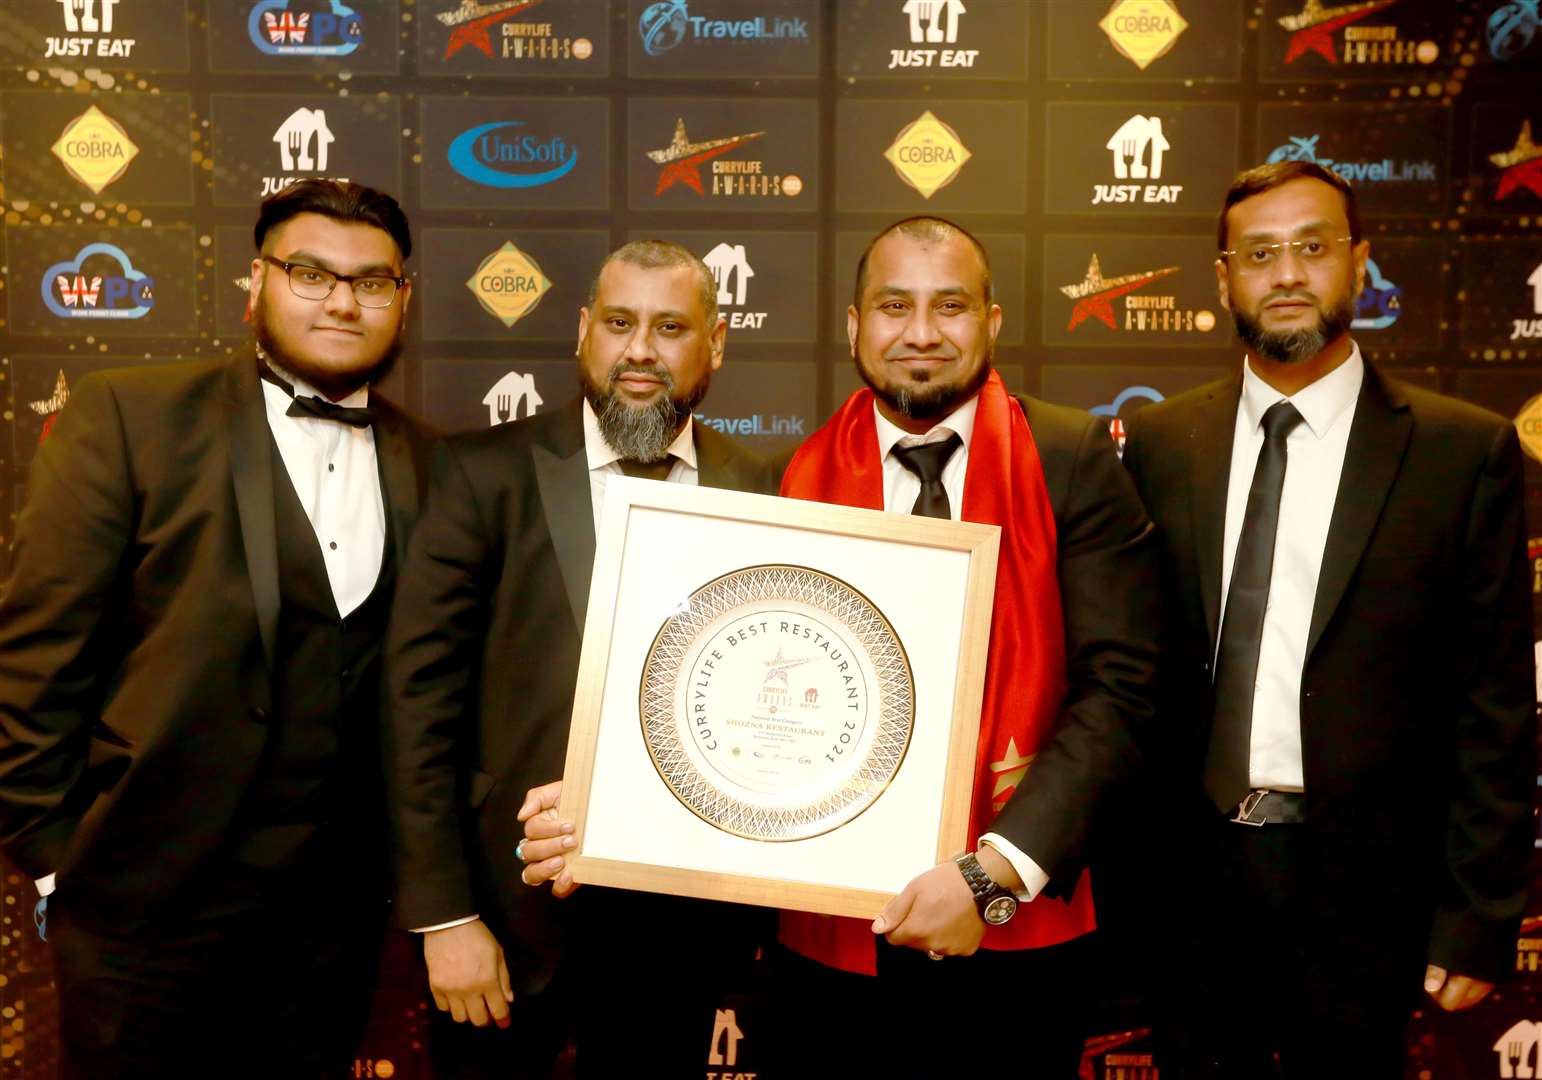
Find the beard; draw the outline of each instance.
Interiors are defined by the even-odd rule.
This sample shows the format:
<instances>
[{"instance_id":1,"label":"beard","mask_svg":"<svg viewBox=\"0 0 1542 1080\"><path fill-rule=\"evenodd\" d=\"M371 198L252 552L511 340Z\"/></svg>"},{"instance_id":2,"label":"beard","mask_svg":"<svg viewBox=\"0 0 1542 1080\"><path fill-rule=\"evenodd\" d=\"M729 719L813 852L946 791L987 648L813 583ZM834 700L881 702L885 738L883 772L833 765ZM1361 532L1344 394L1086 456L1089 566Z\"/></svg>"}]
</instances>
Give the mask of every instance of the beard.
<instances>
[{"instance_id":1,"label":"beard","mask_svg":"<svg viewBox=\"0 0 1542 1080\"><path fill-rule=\"evenodd\" d=\"M273 317L263 296L259 296L252 315L254 336L260 353L274 364L328 395L340 398L368 384L377 384L393 369L402 349L405 323L399 324L398 331L379 357L361 368L344 371L310 360L283 344L284 334L277 321Z\"/></svg>"},{"instance_id":2,"label":"beard","mask_svg":"<svg viewBox=\"0 0 1542 1080\"><path fill-rule=\"evenodd\" d=\"M1336 307L1326 310L1318 305L1316 325L1287 331L1268 331L1249 314L1233 307L1232 314L1237 333L1247 347L1260 357L1274 362L1291 364L1303 362L1319 354L1330 343L1349 331L1355 314L1354 299L1346 296Z\"/></svg>"},{"instance_id":3,"label":"beard","mask_svg":"<svg viewBox=\"0 0 1542 1080\"><path fill-rule=\"evenodd\" d=\"M901 383L880 383L870 372L867 364L860 362L856 365L863 380L878 398L899 414L916 421L930 421L944 418L979 391L988 377L992 367L992 358L988 355L973 374L950 381L934 378L930 372L915 372L908 381Z\"/></svg>"},{"instance_id":4,"label":"beard","mask_svg":"<svg viewBox=\"0 0 1542 1080\"><path fill-rule=\"evenodd\" d=\"M594 382L580 364L580 381L584 395L596 415L601 433L607 444L625 460L646 464L660 462L668 456L668 449L698 405L704 400L710 384L710 372L705 373L688 394L676 396L673 375L663 366L634 364L622 361L611 367L603 387ZM647 404L631 405L617 393L615 383L625 373L645 373L661 380L664 391Z\"/></svg>"}]
</instances>

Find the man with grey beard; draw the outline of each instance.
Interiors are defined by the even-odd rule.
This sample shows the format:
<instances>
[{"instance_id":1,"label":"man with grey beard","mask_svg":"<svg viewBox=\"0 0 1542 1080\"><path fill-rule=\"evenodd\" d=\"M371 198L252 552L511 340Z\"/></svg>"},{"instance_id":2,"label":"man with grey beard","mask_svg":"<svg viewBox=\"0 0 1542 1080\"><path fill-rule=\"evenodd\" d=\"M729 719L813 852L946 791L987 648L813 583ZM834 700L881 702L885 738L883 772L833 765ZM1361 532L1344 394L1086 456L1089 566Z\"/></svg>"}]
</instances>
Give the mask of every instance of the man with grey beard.
<instances>
[{"instance_id":1,"label":"man with grey beard","mask_svg":"<svg viewBox=\"0 0 1542 1080\"><path fill-rule=\"evenodd\" d=\"M577 350L581 396L559 410L446 441L437 458L427 510L405 560L386 650L390 705L387 764L399 925L422 933L430 988L438 1006L431 1041L438 1077L545 1076L576 1019L578 1056L583 1069L698 1058L722 989L747 971L759 942L756 912L690 900L593 888L564 903L521 881L517 847L523 832L517 817L527 790L562 776L603 488L615 474L768 493L776 489L769 466L692 418L725 354L726 321L718 314L714 276L696 256L676 244L641 240L618 249L602 265L579 316ZM566 941L565 926L574 921L583 930Z\"/></svg>"},{"instance_id":2,"label":"man with grey beard","mask_svg":"<svg viewBox=\"0 0 1542 1080\"><path fill-rule=\"evenodd\" d=\"M1247 350L1241 374L1142 409L1129 426L1124 458L1159 532L1168 595L1167 714L1175 728L1157 775L1174 780L1173 819L1160 831L1156 873L1187 882L1175 919L1185 951L1163 967L1185 975L1176 995L1187 1077L1401 1077L1408 1015L1423 991L1447 1011L1476 1005L1510 969L1527 890L1535 748L1531 609L1520 444L1507 419L1386 377L1363 357L1349 331L1368 256L1350 184L1314 163L1282 162L1243 172L1228 191L1219 222L1218 287Z\"/></svg>"}]
</instances>

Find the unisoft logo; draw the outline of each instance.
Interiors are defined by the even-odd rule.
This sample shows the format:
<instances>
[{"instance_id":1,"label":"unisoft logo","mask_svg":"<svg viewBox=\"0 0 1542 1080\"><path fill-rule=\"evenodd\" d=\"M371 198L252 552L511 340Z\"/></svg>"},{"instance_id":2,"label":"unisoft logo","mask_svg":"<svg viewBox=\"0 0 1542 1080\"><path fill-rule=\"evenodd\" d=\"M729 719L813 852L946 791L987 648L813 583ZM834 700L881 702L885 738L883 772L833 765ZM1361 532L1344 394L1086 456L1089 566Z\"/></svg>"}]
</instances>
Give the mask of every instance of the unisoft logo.
<instances>
[{"instance_id":1,"label":"unisoft logo","mask_svg":"<svg viewBox=\"0 0 1542 1080\"><path fill-rule=\"evenodd\" d=\"M1314 162L1337 173L1353 184L1382 183L1433 182L1438 179L1437 164L1431 160L1401 160L1389 158L1379 160L1349 161L1332 159L1318 155L1319 134L1307 136L1288 136L1287 141L1271 151L1267 158L1268 163L1287 161L1305 161Z\"/></svg>"},{"instance_id":2,"label":"unisoft logo","mask_svg":"<svg viewBox=\"0 0 1542 1080\"><path fill-rule=\"evenodd\" d=\"M134 38L108 37L114 33L114 13L121 0L57 0L62 10L64 35L46 37L44 59L62 57L130 58L136 43Z\"/></svg>"},{"instance_id":3,"label":"unisoft logo","mask_svg":"<svg viewBox=\"0 0 1542 1080\"><path fill-rule=\"evenodd\" d=\"M810 41L807 20L800 17L766 16L762 14L746 18L722 19L690 14L689 0L659 0L645 8L639 20L638 29L645 54L656 56L666 53L687 41Z\"/></svg>"},{"instance_id":4,"label":"unisoft logo","mask_svg":"<svg viewBox=\"0 0 1542 1080\"><path fill-rule=\"evenodd\" d=\"M457 173L476 184L501 189L520 189L538 187L558 181L574 170L580 153L560 135L545 135L528 131L526 121L496 121L473 127L455 137L448 147L447 160Z\"/></svg>"},{"instance_id":5,"label":"unisoft logo","mask_svg":"<svg viewBox=\"0 0 1542 1080\"><path fill-rule=\"evenodd\" d=\"M41 283L41 293L44 304L55 316L67 319L136 319L148 314L154 304L154 281L133 266L127 254L115 245L99 242L84 246L74 258L54 264L45 271Z\"/></svg>"},{"instance_id":6,"label":"unisoft logo","mask_svg":"<svg viewBox=\"0 0 1542 1080\"><path fill-rule=\"evenodd\" d=\"M124 174L140 150L120 124L92 105L83 113L69 122L51 150L72 176L97 194Z\"/></svg>"},{"instance_id":7,"label":"unisoft logo","mask_svg":"<svg viewBox=\"0 0 1542 1080\"><path fill-rule=\"evenodd\" d=\"M290 11L290 0L262 0L252 8L248 20L248 35L253 45L264 54L275 56L341 56L353 53L364 40L363 18L339 0L329 0L329 11Z\"/></svg>"}]
</instances>

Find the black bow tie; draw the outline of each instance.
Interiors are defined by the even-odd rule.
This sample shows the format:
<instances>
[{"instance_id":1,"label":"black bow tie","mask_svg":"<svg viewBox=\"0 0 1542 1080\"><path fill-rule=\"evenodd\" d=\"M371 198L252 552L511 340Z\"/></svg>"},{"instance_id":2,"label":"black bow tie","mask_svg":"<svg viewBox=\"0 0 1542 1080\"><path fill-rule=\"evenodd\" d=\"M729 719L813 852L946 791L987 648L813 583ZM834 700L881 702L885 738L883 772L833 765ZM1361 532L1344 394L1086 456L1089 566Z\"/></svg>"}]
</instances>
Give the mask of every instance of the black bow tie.
<instances>
[{"instance_id":1,"label":"black bow tie","mask_svg":"<svg viewBox=\"0 0 1542 1080\"><path fill-rule=\"evenodd\" d=\"M373 420L373 411L369 407L357 408L339 406L313 395L297 396L292 385L277 375L264 363L259 368L259 378L276 386L293 399L285 414L292 417L307 417L335 421L359 428L369 427Z\"/></svg>"}]
</instances>

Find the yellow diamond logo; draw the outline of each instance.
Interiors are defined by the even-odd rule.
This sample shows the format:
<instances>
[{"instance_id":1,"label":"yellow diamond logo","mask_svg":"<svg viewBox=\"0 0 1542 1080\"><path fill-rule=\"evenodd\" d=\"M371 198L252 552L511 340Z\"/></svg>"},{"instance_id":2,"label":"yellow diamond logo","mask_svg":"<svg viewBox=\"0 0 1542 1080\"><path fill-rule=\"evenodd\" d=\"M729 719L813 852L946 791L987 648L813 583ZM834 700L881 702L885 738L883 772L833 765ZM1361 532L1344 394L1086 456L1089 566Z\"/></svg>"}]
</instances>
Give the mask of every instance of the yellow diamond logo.
<instances>
[{"instance_id":1,"label":"yellow diamond logo","mask_svg":"<svg viewBox=\"0 0 1542 1080\"><path fill-rule=\"evenodd\" d=\"M1179 36L1189 25L1177 10L1175 0L1115 0L1108 14L1100 21L1099 26L1109 38L1115 49L1143 70L1171 49Z\"/></svg>"},{"instance_id":2,"label":"yellow diamond logo","mask_svg":"<svg viewBox=\"0 0 1542 1080\"><path fill-rule=\"evenodd\" d=\"M506 242L502 247L485 258L466 284L484 308L509 328L535 308L552 284L533 259L510 242Z\"/></svg>"},{"instance_id":3,"label":"yellow diamond logo","mask_svg":"<svg viewBox=\"0 0 1542 1080\"><path fill-rule=\"evenodd\" d=\"M1528 400L1514 420L1523 449L1535 460L1542 461L1542 394Z\"/></svg>"},{"instance_id":4,"label":"yellow diamond logo","mask_svg":"<svg viewBox=\"0 0 1542 1080\"><path fill-rule=\"evenodd\" d=\"M951 127L937 118L929 111L902 129L884 155L904 182L929 198L939 189L951 183L972 155Z\"/></svg>"},{"instance_id":5,"label":"yellow diamond logo","mask_svg":"<svg viewBox=\"0 0 1542 1080\"><path fill-rule=\"evenodd\" d=\"M70 122L51 149L69 173L97 194L124 174L139 149L131 140L122 126L93 105L88 110Z\"/></svg>"}]
</instances>

